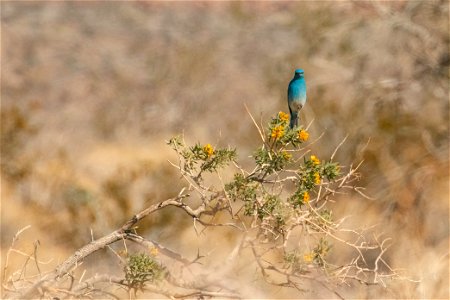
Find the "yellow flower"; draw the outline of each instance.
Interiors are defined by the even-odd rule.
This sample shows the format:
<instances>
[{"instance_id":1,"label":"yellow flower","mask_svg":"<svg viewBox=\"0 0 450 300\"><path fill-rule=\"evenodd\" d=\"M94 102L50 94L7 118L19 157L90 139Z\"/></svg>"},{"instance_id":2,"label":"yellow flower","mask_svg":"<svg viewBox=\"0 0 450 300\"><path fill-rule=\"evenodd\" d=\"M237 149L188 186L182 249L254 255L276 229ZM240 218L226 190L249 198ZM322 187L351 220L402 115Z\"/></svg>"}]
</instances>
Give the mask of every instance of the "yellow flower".
<instances>
[{"instance_id":1,"label":"yellow flower","mask_svg":"<svg viewBox=\"0 0 450 300\"><path fill-rule=\"evenodd\" d=\"M316 165L320 164L320 160L314 155L311 155L310 158L310 160L314 163L312 164Z\"/></svg>"},{"instance_id":2,"label":"yellow flower","mask_svg":"<svg viewBox=\"0 0 450 300\"><path fill-rule=\"evenodd\" d=\"M210 144L206 144L203 148L203 150L207 155L209 157L213 155L214 154L214 150L212 146Z\"/></svg>"},{"instance_id":3,"label":"yellow flower","mask_svg":"<svg viewBox=\"0 0 450 300\"><path fill-rule=\"evenodd\" d=\"M308 263L313 261L314 257L314 253L308 253L303 256L304 261Z\"/></svg>"},{"instance_id":4,"label":"yellow flower","mask_svg":"<svg viewBox=\"0 0 450 300\"><path fill-rule=\"evenodd\" d=\"M304 131L303 129L299 131L298 134L298 139L302 141L307 141L309 137L309 133L305 130Z\"/></svg>"},{"instance_id":5,"label":"yellow flower","mask_svg":"<svg viewBox=\"0 0 450 300\"><path fill-rule=\"evenodd\" d=\"M303 197L303 201L304 203L308 203L310 199L310 196L308 192L304 192Z\"/></svg>"},{"instance_id":6,"label":"yellow flower","mask_svg":"<svg viewBox=\"0 0 450 300\"><path fill-rule=\"evenodd\" d=\"M149 250L151 255L156 256L157 256L159 252L158 248L154 247L150 247Z\"/></svg>"},{"instance_id":7,"label":"yellow flower","mask_svg":"<svg viewBox=\"0 0 450 300\"><path fill-rule=\"evenodd\" d=\"M278 115L279 119L282 121L288 121L289 119L289 115L281 111L280 111Z\"/></svg>"},{"instance_id":8,"label":"yellow flower","mask_svg":"<svg viewBox=\"0 0 450 300\"><path fill-rule=\"evenodd\" d=\"M284 159L288 160L292 158L292 155L285 151L283 151L282 154L283 158L286 158Z\"/></svg>"},{"instance_id":9,"label":"yellow flower","mask_svg":"<svg viewBox=\"0 0 450 300\"><path fill-rule=\"evenodd\" d=\"M319 173L317 172L315 172L313 176L314 176L314 181L316 185L320 184L321 180L321 177Z\"/></svg>"},{"instance_id":10,"label":"yellow flower","mask_svg":"<svg viewBox=\"0 0 450 300\"><path fill-rule=\"evenodd\" d=\"M271 133L271 137L275 138L275 140L277 140L282 137L283 137L285 133L285 129L284 127L280 125L273 128Z\"/></svg>"}]
</instances>

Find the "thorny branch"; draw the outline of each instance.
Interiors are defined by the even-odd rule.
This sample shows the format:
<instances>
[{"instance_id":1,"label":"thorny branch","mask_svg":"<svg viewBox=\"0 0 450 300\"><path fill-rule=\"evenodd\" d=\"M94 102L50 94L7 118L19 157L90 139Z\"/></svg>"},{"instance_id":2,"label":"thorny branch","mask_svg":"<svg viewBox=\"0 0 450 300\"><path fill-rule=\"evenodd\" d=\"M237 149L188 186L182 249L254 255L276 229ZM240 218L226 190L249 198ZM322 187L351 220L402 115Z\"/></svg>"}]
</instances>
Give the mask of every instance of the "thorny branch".
<instances>
[{"instance_id":1,"label":"thorny branch","mask_svg":"<svg viewBox=\"0 0 450 300\"><path fill-rule=\"evenodd\" d=\"M182 200L190 195L184 194L182 192L177 197L163 201L157 204L153 205L138 213L129 220L119 229L105 236L91 242L78 250L63 262L52 272L44 276L31 286L19 292L20 298L32 298L46 290L51 286L57 283L61 278L66 277L81 264L86 257L99 250L113 243L123 240L130 240L137 243L148 246L153 246L162 252L160 253L185 264L190 264L191 262L184 258L179 254L164 247L155 242L151 242L134 233L133 227L141 220L153 213L169 206L174 206L180 208L195 220L200 220L202 213L208 213L204 205L194 208L185 204ZM206 226L209 225L205 222L201 222ZM201 295L201 290L197 292ZM6 274L6 267L4 271Z\"/></svg>"},{"instance_id":2,"label":"thorny branch","mask_svg":"<svg viewBox=\"0 0 450 300\"><path fill-rule=\"evenodd\" d=\"M238 258L242 255L254 257L252 263L245 262L243 268L255 267L265 282L275 286L292 288L304 292L304 281L310 281L321 285L339 298L343 298L334 287L337 283L348 283L351 279L367 285L378 284L386 285L385 280L400 275L387 264L384 256L389 247L390 238L380 240L376 235L372 237L368 230L346 229L343 225L346 218L335 220L327 207L328 202L345 191L355 191L361 194L360 187L353 185L359 176L357 171L361 165L350 166L348 172L334 179L324 180L327 172L338 172L335 165L321 165L313 160L307 161L306 155L310 150L295 146L295 140L289 141L280 147L276 138L268 136L249 113L261 137L263 146L261 151L268 151L267 161L258 165L251 171L244 170L234 159L232 151L214 152L210 149L203 150L199 146L188 149L181 141L172 141L171 145L178 155L178 163L169 162L178 169L188 186L182 189L177 196L152 205L134 215L118 229L83 246L49 273L41 274L37 257L37 243L33 253L27 256L23 271L6 279L9 255L15 251L14 243L18 236L25 228L16 235L6 257L3 287L17 298L54 297L91 297L98 296L117 297L109 288L100 288L101 284L120 289L136 293L136 288L132 287L125 277L96 274L84 280L85 271L76 283L74 272L89 255L114 243L129 241L147 249L155 249L176 271L164 266L163 283L148 282L139 289L175 299L198 297L241 298L235 286L223 282L240 263ZM167 207L177 207L193 220L192 226L199 235L208 228L229 227L240 241L230 254L226 265L212 271L199 265L204 257L199 250L196 258L188 258L152 240L147 239L137 233L137 222ZM241 175L232 185L224 183L222 177L213 166L219 165L220 159L228 159ZM350 260L332 263L326 258L333 242L338 243L357 254ZM285 186L291 182L299 188L305 183L306 177L315 175L315 183L308 188L315 195L310 199L303 194L292 194ZM298 153L298 158L293 158L291 164L272 168L272 163L280 154L290 156ZM39 274L37 278L25 278L24 271L28 261L35 261ZM207 172L217 175L221 184L220 189L205 185L204 177ZM312 170L310 175L308 170L296 167L302 161ZM331 162L347 136L332 153ZM195 197L200 200L191 205L186 199ZM375 258L369 259L368 251L377 253ZM234 187L240 192L233 195L229 187ZM183 280L183 273L188 273L191 280ZM219 212L225 212L228 218L218 217ZM220 153L225 157L214 157ZM332 171L324 171L328 167ZM197 226L204 227L200 231Z\"/></svg>"}]
</instances>

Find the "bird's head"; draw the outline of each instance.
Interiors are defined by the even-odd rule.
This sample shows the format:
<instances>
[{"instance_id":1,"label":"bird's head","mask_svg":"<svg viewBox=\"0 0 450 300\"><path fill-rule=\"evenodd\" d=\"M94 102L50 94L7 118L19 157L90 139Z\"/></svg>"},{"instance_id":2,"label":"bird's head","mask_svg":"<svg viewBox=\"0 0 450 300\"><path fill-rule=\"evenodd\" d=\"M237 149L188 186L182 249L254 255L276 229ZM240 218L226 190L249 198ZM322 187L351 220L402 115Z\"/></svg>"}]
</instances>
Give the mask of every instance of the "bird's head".
<instances>
[{"instance_id":1,"label":"bird's head","mask_svg":"<svg viewBox=\"0 0 450 300\"><path fill-rule=\"evenodd\" d=\"M303 77L304 75L304 70L302 69L296 69L295 72L295 77Z\"/></svg>"}]
</instances>

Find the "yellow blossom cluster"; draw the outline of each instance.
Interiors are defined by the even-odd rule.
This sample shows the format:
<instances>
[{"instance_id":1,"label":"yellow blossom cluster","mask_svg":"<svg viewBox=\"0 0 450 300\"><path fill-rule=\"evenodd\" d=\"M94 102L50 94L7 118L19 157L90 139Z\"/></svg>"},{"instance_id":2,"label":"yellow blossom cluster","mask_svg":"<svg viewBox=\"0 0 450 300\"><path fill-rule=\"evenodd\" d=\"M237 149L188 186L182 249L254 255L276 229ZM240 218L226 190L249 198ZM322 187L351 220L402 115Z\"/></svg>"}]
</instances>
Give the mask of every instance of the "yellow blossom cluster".
<instances>
[{"instance_id":1,"label":"yellow blossom cluster","mask_svg":"<svg viewBox=\"0 0 450 300\"><path fill-rule=\"evenodd\" d=\"M280 111L278 115L279 119L282 121L288 121L289 119L289 115L281 111Z\"/></svg>"},{"instance_id":2,"label":"yellow blossom cluster","mask_svg":"<svg viewBox=\"0 0 450 300\"><path fill-rule=\"evenodd\" d=\"M308 203L310 200L310 196L308 192L304 192L303 197L303 201L304 203Z\"/></svg>"},{"instance_id":3,"label":"yellow blossom cluster","mask_svg":"<svg viewBox=\"0 0 450 300\"><path fill-rule=\"evenodd\" d=\"M315 172L313 176L314 176L314 181L316 185L320 184L321 182L321 177L319 173L317 172Z\"/></svg>"},{"instance_id":4,"label":"yellow blossom cluster","mask_svg":"<svg viewBox=\"0 0 450 300\"><path fill-rule=\"evenodd\" d=\"M285 132L285 130L284 126L283 126L279 125L281 126L276 126L272 129L271 136L273 138L276 140L277 140L284 136Z\"/></svg>"},{"instance_id":5,"label":"yellow blossom cluster","mask_svg":"<svg viewBox=\"0 0 450 300\"><path fill-rule=\"evenodd\" d=\"M288 160L292 158L292 155L289 153L285 151L283 151L282 153L283 159L284 157L287 161Z\"/></svg>"},{"instance_id":6,"label":"yellow blossom cluster","mask_svg":"<svg viewBox=\"0 0 450 300\"><path fill-rule=\"evenodd\" d=\"M206 144L203 148L203 150L208 157L211 157L214 153L214 149L210 144Z\"/></svg>"},{"instance_id":7,"label":"yellow blossom cluster","mask_svg":"<svg viewBox=\"0 0 450 300\"><path fill-rule=\"evenodd\" d=\"M320 164L320 160L314 155L311 155L310 158L310 160L314 163L312 164L316 165Z\"/></svg>"},{"instance_id":8,"label":"yellow blossom cluster","mask_svg":"<svg viewBox=\"0 0 450 300\"><path fill-rule=\"evenodd\" d=\"M158 248L154 247L149 247L149 252L150 250L151 255L156 256L160 253L159 252Z\"/></svg>"},{"instance_id":9,"label":"yellow blossom cluster","mask_svg":"<svg viewBox=\"0 0 450 300\"><path fill-rule=\"evenodd\" d=\"M304 131L303 129L298 132L298 138L299 140L304 142L308 140L309 136L309 134L305 129Z\"/></svg>"},{"instance_id":10,"label":"yellow blossom cluster","mask_svg":"<svg viewBox=\"0 0 450 300\"><path fill-rule=\"evenodd\" d=\"M313 261L314 257L314 253L308 253L303 256L304 261L308 263Z\"/></svg>"}]
</instances>

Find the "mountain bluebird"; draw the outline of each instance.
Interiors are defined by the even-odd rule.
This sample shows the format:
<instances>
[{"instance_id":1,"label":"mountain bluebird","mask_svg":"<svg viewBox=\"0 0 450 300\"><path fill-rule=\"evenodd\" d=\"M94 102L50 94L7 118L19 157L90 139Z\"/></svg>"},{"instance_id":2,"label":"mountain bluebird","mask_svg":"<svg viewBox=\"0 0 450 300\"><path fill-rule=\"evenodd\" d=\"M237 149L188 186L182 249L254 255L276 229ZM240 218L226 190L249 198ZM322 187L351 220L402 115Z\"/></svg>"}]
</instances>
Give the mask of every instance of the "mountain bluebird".
<instances>
[{"instance_id":1,"label":"mountain bluebird","mask_svg":"<svg viewBox=\"0 0 450 300\"><path fill-rule=\"evenodd\" d=\"M290 129L294 128L294 126L298 126L298 115L303 106L305 105L307 97L306 96L306 84L304 78L304 71L301 69L297 69L293 78L290 82L288 88L288 103L290 114Z\"/></svg>"}]
</instances>

